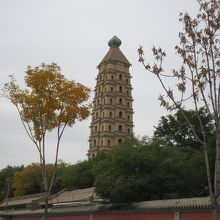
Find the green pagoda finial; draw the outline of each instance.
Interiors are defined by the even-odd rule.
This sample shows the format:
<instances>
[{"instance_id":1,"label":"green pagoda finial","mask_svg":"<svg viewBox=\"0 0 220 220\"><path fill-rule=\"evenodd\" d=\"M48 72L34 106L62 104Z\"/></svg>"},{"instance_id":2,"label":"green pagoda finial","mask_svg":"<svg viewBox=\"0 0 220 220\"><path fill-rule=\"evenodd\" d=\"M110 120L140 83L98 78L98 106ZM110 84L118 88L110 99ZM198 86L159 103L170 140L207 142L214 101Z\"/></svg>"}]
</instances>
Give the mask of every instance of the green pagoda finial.
<instances>
[{"instance_id":1,"label":"green pagoda finial","mask_svg":"<svg viewBox=\"0 0 220 220\"><path fill-rule=\"evenodd\" d=\"M122 41L116 36L113 37L113 38L109 40L108 44L110 48L119 48L120 44L121 46Z\"/></svg>"}]
</instances>

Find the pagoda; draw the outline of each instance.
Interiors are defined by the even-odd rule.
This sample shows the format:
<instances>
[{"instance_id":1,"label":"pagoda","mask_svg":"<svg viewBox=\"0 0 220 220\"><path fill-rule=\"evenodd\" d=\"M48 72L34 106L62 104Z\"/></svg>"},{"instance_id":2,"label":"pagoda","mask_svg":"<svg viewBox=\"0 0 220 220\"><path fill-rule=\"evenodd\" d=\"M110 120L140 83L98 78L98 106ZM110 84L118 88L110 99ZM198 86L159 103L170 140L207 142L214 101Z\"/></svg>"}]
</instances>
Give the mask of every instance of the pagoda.
<instances>
[{"instance_id":1,"label":"pagoda","mask_svg":"<svg viewBox=\"0 0 220 220\"><path fill-rule=\"evenodd\" d=\"M98 74L96 80L95 94L93 102L92 119L90 127L89 147L88 158L92 158L101 150L110 150L122 143L127 138L132 136L133 132L133 122L132 95L131 76L129 72L129 68L131 65L119 48L122 42L118 37L114 36L108 43L110 48L98 66Z\"/></svg>"}]
</instances>

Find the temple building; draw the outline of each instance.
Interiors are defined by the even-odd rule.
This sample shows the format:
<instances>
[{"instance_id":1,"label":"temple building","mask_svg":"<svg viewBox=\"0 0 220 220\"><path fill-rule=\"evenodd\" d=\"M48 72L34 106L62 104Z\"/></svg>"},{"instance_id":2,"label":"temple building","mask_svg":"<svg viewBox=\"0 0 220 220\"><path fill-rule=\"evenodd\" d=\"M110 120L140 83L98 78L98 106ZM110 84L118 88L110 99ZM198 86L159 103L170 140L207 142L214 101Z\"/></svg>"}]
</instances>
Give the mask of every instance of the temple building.
<instances>
[{"instance_id":1,"label":"temple building","mask_svg":"<svg viewBox=\"0 0 220 220\"><path fill-rule=\"evenodd\" d=\"M131 65L119 48L121 44L121 40L115 36L108 42L110 49L104 57L98 66L98 74L96 80L95 94L93 102L92 119L90 127L89 147L88 156L90 158L94 157L98 151L103 150L110 150L124 141L127 137L132 136L133 132L133 122L132 95L131 76L129 72L129 68Z\"/></svg>"}]
</instances>

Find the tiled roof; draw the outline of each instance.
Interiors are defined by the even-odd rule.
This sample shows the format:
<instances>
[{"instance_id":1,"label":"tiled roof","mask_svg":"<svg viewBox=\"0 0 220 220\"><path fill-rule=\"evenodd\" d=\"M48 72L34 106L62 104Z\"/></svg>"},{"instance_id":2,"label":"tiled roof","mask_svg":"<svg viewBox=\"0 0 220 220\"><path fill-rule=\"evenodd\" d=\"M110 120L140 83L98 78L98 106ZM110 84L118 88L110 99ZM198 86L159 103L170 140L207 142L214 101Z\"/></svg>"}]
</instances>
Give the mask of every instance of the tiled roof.
<instances>
[{"instance_id":1,"label":"tiled roof","mask_svg":"<svg viewBox=\"0 0 220 220\"><path fill-rule=\"evenodd\" d=\"M131 65L127 59L124 55L119 48L110 48L109 50L98 66L99 67L102 63L112 61L116 61L124 63L130 66Z\"/></svg>"},{"instance_id":2,"label":"tiled roof","mask_svg":"<svg viewBox=\"0 0 220 220\"><path fill-rule=\"evenodd\" d=\"M35 194L23 196L20 196L6 199L0 203L0 208L3 207L8 206L25 205L30 204L41 199L43 199L45 194L43 193L38 193L40 194Z\"/></svg>"},{"instance_id":3,"label":"tiled roof","mask_svg":"<svg viewBox=\"0 0 220 220\"><path fill-rule=\"evenodd\" d=\"M96 197L97 197L95 193L95 189L94 187L90 187L92 188L81 189L70 191L65 191L52 197L49 202L50 203L62 203L73 202L84 201L87 200L88 202L91 196L95 198Z\"/></svg>"},{"instance_id":4,"label":"tiled roof","mask_svg":"<svg viewBox=\"0 0 220 220\"><path fill-rule=\"evenodd\" d=\"M95 193L95 187L70 191L62 191L52 196L49 203L54 205L50 211L53 212L59 211L60 212L85 212L91 209L98 212L103 210L108 211L120 211L127 210L125 211L146 212L151 212L175 210L186 210L207 209L211 209L210 197L197 197L193 198L173 199L162 200L146 201L139 202L127 204L114 204L104 203ZM8 202L4 201L0 204L0 210L1 208L0 215L4 210L5 206L12 207L8 210L15 212L21 212L15 208L16 206L33 204L39 202L43 202L44 197L44 193L25 196L21 196L8 199ZM11 209L14 205L15 209ZM219 206L220 208L220 201Z\"/></svg>"},{"instance_id":5,"label":"tiled roof","mask_svg":"<svg viewBox=\"0 0 220 220\"><path fill-rule=\"evenodd\" d=\"M149 201L145 201L141 202L133 203L133 207L138 209L151 210L174 209L193 209L202 208L206 209L207 208L211 208L210 199L210 197L194 197L196 198L191 198L175 199L161 200Z\"/></svg>"}]
</instances>

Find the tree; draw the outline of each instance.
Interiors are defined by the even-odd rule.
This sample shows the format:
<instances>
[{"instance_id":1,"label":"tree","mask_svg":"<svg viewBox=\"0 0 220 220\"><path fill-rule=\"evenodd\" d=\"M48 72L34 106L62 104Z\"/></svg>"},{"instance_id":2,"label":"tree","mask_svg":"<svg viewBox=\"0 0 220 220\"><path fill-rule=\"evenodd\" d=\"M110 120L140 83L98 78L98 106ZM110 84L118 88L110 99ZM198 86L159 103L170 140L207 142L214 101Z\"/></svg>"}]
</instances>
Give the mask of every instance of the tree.
<instances>
[{"instance_id":1,"label":"tree","mask_svg":"<svg viewBox=\"0 0 220 220\"><path fill-rule=\"evenodd\" d=\"M170 114L166 116L162 116L158 124L155 128L154 134L154 138L162 140L167 144L174 147L190 147L195 149L199 149L202 147L201 144L187 124L187 123L180 110L179 110L173 115ZM209 139L213 136L214 132L214 127L213 123L212 118L204 109L200 108L198 113L204 126L204 129L207 136L207 139ZM197 135L201 140L202 137L202 132L200 128L198 119L196 113L197 115L196 111L192 110L184 110L184 113L187 117L196 130L195 131Z\"/></svg>"},{"instance_id":2,"label":"tree","mask_svg":"<svg viewBox=\"0 0 220 220\"><path fill-rule=\"evenodd\" d=\"M163 68L163 63L166 53L160 48L153 47L152 51L155 58L155 62L152 66L144 61L144 52L142 47L138 48L139 57L139 61L142 62L146 70L154 74L160 82L165 94L159 97L162 106L169 110L180 110L188 125L197 139L203 147L204 151L208 184L211 203L213 210L213 219L217 220L217 208L220 197L220 124L220 80L219 76L220 72L220 41L219 37L220 31L220 0L197 0L199 5L199 11L196 17L192 18L188 13L180 13L180 21L183 25L183 31L179 34L180 44L175 47L177 54L179 54L182 60L182 64L179 70L173 70L171 74L167 74ZM215 125L216 149L215 150L216 154L214 176L214 183L212 182L209 164L207 137L199 112L199 107L203 107L212 117ZM196 130L193 126L183 110L186 106L187 100L191 100L195 108L202 133L202 137L200 137L196 134ZM177 81L176 87L167 85L164 79L164 78L170 77Z\"/></svg>"},{"instance_id":3,"label":"tree","mask_svg":"<svg viewBox=\"0 0 220 220\"><path fill-rule=\"evenodd\" d=\"M22 170L15 173L14 176L12 183L12 186L14 190L14 196L20 196L24 195L37 193L42 192L41 170L39 164L34 163L30 165L29 165Z\"/></svg>"},{"instance_id":4,"label":"tree","mask_svg":"<svg viewBox=\"0 0 220 220\"><path fill-rule=\"evenodd\" d=\"M95 182L96 192L103 198L108 199L111 203L129 202L133 202L137 201L146 200L151 192L149 185L149 177L154 165L155 158L151 157L153 155L143 153L143 149L139 148L138 142L135 141L128 144L123 143L123 145L113 150L107 154L105 159L99 162L94 169L95 174L96 178Z\"/></svg>"},{"instance_id":5,"label":"tree","mask_svg":"<svg viewBox=\"0 0 220 220\"><path fill-rule=\"evenodd\" d=\"M81 189L91 187L93 188L96 177L96 175L94 171L95 169L99 164L101 162L107 157L106 153L101 151L93 158L92 159L79 162L73 165L67 165L63 171L61 178L62 180L62 185L66 188L71 190L76 189Z\"/></svg>"},{"instance_id":6,"label":"tree","mask_svg":"<svg viewBox=\"0 0 220 220\"><path fill-rule=\"evenodd\" d=\"M7 198L11 196L13 196L13 192L12 183L14 179L14 175L15 173L23 170L23 166L8 166L6 167L0 171L0 201Z\"/></svg>"},{"instance_id":7,"label":"tree","mask_svg":"<svg viewBox=\"0 0 220 220\"><path fill-rule=\"evenodd\" d=\"M114 203L123 202L132 202L153 199L162 199L164 198L200 196L206 195L207 191L206 190L207 186L205 178L203 155L202 153L190 148L176 148L165 146L160 148L160 144L156 142L147 142L135 139L124 143L119 147L109 152L103 160L99 161L94 168L96 192L103 198L107 199ZM195 182L194 178L199 178L201 182Z\"/></svg>"},{"instance_id":8,"label":"tree","mask_svg":"<svg viewBox=\"0 0 220 220\"><path fill-rule=\"evenodd\" d=\"M95 180L95 177L92 171L93 160L88 160L90 161L85 161L79 162L76 164L67 166L62 176L62 184L68 189L72 189L70 190L76 189L80 189L85 188L92 187Z\"/></svg>"},{"instance_id":9,"label":"tree","mask_svg":"<svg viewBox=\"0 0 220 220\"><path fill-rule=\"evenodd\" d=\"M13 192L14 196L19 196L37 193L43 192L44 188L42 182L41 171L41 167L39 163L32 163L21 170L14 173L12 184ZM63 163L58 163L56 174L56 178L55 178L53 186L51 190L52 193L55 193L64 188L64 186L60 183L62 182L61 178L63 178L61 176L65 169L66 165ZM48 177L50 180L53 173L54 165L52 164L47 164L46 167L48 173Z\"/></svg>"},{"instance_id":10,"label":"tree","mask_svg":"<svg viewBox=\"0 0 220 220\"><path fill-rule=\"evenodd\" d=\"M49 197L54 181L56 174L60 142L65 129L68 126L72 126L75 122L77 120L81 121L85 119L89 116L89 105L83 103L88 100L90 90L86 87L72 80L67 80L61 73L60 68L56 63L48 64L43 64L40 65L33 68L30 66L27 67L25 78L26 89L21 89L17 83L13 76L11 76L11 81L5 84L3 91L3 96L9 99L16 108L19 114L21 121L26 132L29 137L34 144L39 154L40 162L45 193L45 210L44 219L47 219L48 201ZM55 150L54 171L50 180L46 164L46 137L49 132L56 131L57 138L56 143Z\"/></svg>"}]
</instances>

